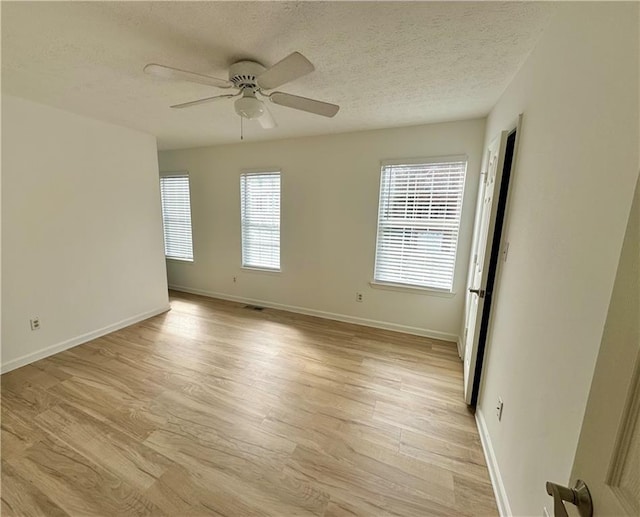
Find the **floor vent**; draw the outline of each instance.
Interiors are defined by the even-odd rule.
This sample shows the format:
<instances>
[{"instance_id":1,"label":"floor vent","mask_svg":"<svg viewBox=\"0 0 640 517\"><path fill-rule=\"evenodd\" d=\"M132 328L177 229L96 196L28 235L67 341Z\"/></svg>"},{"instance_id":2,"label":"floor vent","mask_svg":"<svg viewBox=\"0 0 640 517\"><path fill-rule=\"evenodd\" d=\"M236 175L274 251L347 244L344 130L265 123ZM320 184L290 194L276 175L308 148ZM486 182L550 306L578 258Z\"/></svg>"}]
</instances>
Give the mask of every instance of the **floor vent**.
<instances>
[{"instance_id":1,"label":"floor vent","mask_svg":"<svg viewBox=\"0 0 640 517\"><path fill-rule=\"evenodd\" d=\"M256 311L263 311L264 307L257 306L253 305L245 305L244 308Z\"/></svg>"}]
</instances>

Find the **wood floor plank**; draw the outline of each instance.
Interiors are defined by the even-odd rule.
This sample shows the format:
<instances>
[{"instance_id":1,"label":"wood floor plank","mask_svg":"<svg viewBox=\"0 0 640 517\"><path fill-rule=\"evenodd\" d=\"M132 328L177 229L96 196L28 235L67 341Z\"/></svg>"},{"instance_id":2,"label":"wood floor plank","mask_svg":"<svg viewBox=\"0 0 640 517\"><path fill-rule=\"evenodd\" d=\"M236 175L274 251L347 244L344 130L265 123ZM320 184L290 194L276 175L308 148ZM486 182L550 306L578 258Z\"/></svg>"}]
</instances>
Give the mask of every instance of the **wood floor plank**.
<instances>
[{"instance_id":1,"label":"wood floor plank","mask_svg":"<svg viewBox=\"0 0 640 517\"><path fill-rule=\"evenodd\" d=\"M79 515L101 516L106 515L124 515L128 516L165 515L163 511L154 505L136 489L89 460L53 436L49 436L46 440L40 441L28 449L19 457L12 457L8 462L20 477L36 487L59 507L72 516Z\"/></svg>"},{"instance_id":2,"label":"wood floor plank","mask_svg":"<svg viewBox=\"0 0 640 517\"><path fill-rule=\"evenodd\" d=\"M165 420L163 416L155 414L149 411L151 399L144 397L141 393L138 398L135 393L126 393L111 385L106 384L101 380L95 380L83 377L74 377L57 385L49 390L60 399L99 420L108 421L122 431L143 440Z\"/></svg>"},{"instance_id":3,"label":"wood floor plank","mask_svg":"<svg viewBox=\"0 0 640 517\"><path fill-rule=\"evenodd\" d=\"M92 462L101 466L115 476L140 489L144 489L150 486L171 466L172 462L118 429L109 422L96 419L72 406L63 403L38 415L35 420L38 426Z\"/></svg>"},{"instance_id":4,"label":"wood floor plank","mask_svg":"<svg viewBox=\"0 0 640 517\"><path fill-rule=\"evenodd\" d=\"M465 446L474 446L477 450L480 446L479 436L476 429L462 425L458 422L448 420L442 411L425 409L421 412L408 411L404 408L388 404L384 402L378 402L373 415L374 420L378 419L384 422L394 423L401 428L445 440L450 440L457 444L461 444Z\"/></svg>"},{"instance_id":5,"label":"wood floor plank","mask_svg":"<svg viewBox=\"0 0 640 517\"><path fill-rule=\"evenodd\" d=\"M60 371L52 371L43 366L39 363L28 365L3 375L1 383L3 391L4 389L18 392L26 387L32 386L36 386L42 389L47 389L58 383L71 377L70 375Z\"/></svg>"},{"instance_id":6,"label":"wood floor plank","mask_svg":"<svg viewBox=\"0 0 640 517\"><path fill-rule=\"evenodd\" d=\"M243 304L171 292L171 311L37 362L2 376L2 515L34 515L293 516L338 517L498 515L474 419L462 399L462 368L453 343L268 309L257 311L245 308Z\"/></svg>"},{"instance_id":7,"label":"wood floor plank","mask_svg":"<svg viewBox=\"0 0 640 517\"><path fill-rule=\"evenodd\" d=\"M252 517L261 515L261 510L246 504L234 493L229 494L217 487L207 487L201 486L201 477L195 474L181 466L176 466L168 471L151 487L145 493L146 497L165 510L168 515L183 516L226 516L235 513Z\"/></svg>"},{"instance_id":8,"label":"wood floor plank","mask_svg":"<svg viewBox=\"0 0 640 517\"><path fill-rule=\"evenodd\" d=\"M285 471L289 471L295 476L313 479L317 485L330 494L333 499L349 502L357 507L361 507L359 515L373 515L384 514L413 516L432 515L452 515L451 494L443 494L448 503L443 503L433 500L438 499L438 495L431 497L412 486L406 486L400 483L400 480L379 472L357 468L366 463L370 466L370 462L360 463L326 455L319 456L315 451L298 446L288 463ZM425 483L425 487L429 491L429 486Z\"/></svg>"},{"instance_id":9,"label":"wood floor plank","mask_svg":"<svg viewBox=\"0 0 640 517\"><path fill-rule=\"evenodd\" d=\"M170 457L203 480L206 486L212 487L219 492L215 500L209 502L216 512L226 515L236 514L224 509L238 507L232 503L234 499L239 499L246 507L253 509L247 513L260 510L267 515L322 515L328 497L320 490L312 487L305 481L283 474L283 464L291 453L287 451L276 452L263 446L219 436L199 440L182 432L166 431L156 431L144 443Z\"/></svg>"},{"instance_id":10,"label":"wood floor plank","mask_svg":"<svg viewBox=\"0 0 640 517\"><path fill-rule=\"evenodd\" d=\"M25 422L43 412L56 404L61 400L49 390L44 389L36 385L29 385L18 389L13 388L9 389L2 389L2 408L7 411L19 414Z\"/></svg>"},{"instance_id":11,"label":"wood floor plank","mask_svg":"<svg viewBox=\"0 0 640 517\"><path fill-rule=\"evenodd\" d=\"M492 514L495 510L495 500L491 491L487 489L492 486L485 480L478 480L472 479L467 476L454 475L454 490L457 508L471 509L471 513L476 516L482 516Z\"/></svg>"},{"instance_id":12,"label":"wood floor plank","mask_svg":"<svg viewBox=\"0 0 640 517\"><path fill-rule=\"evenodd\" d=\"M406 446L415 449L422 449L427 450L435 454L453 458L465 463L472 463L483 466L484 464L484 458L482 453L478 448L475 439L468 443L439 437L435 437L428 433L416 432L410 431L405 429L401 431L401 446Z\"/></svg>"},{"instance_id":13,"label":"wood floor plank","mask_svg":"<svg viewBox=\"0 0 640 517\"><path fill-rule=\"evenodd\" d=\"M400 453L449 470L455 473L462 472L466 478L478 480L488 484L487 472L483 453L476 444L465 445L449 439L437 438L428 434L402 430L401 441L399 449Z\"/></svg>"},{"instance_id":14,"label":"wood floor plank","mask_svg":"<svg viewBox=\"0 0 640 517\"><path fill-rule=\"evenodd\" d=\"M2 463L2 494L1 498L2 504L1 511L1 515L5 517L15 516L20 517L25 515L43 517L68 517L69 514L63 510L53 501L43 493L42 493L38 487L21 476L13 467L3 460Z\"/></svg>"},{"instance_id":15,"label":"wood floor plank","mask_svg":"<svg viewBox=\"0 0 640 517\"><path fill-rule=\"evenodd\" d=\"M11 411L3 406L2 409L0 430L1 452L1 457L6 460L13 456L21 454L27 449L42 439L45 435L39 427L33 424L33 415L23 415Z\"/></svg>"}]
</instances>

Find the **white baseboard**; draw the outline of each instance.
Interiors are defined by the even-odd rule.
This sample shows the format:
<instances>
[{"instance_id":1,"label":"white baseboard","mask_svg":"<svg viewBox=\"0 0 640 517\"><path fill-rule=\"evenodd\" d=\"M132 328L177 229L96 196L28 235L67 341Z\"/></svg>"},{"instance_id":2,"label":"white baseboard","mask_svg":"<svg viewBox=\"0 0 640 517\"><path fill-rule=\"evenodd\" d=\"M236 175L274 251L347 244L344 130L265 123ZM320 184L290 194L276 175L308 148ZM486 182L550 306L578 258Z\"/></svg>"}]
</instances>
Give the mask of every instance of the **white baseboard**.
<instances>
[{"instance_id":1,"label":"white baseboard","mask_svg":"<svg viewBox=\"0 0 640 517\"><path fill-rule=\"evenodd\" d=\"M323 311L307 308L248 298L222 293L190 288L188 287L170 284L169 289L203 296L265 307L338 321L399 332L457 343L458 335L432 330L398 324Z\"/></svg>"},{"instance_id":2,"label":"white baseboard","mask_svg":"<svg viewBox=\"0 0 640 517\"><path fill-rule=\"evenodd\" d=\"M168 305L133 316L104 327L44 348L9 361L1 365L0 372L5 373L68 349L121 329L170 310L170 306Z\"/></svg>"},{"instance_id":3,"label":"white baseboard","mask_svg":"<svg viewBox=\"0 0 640 517\"><path fill-rule=\"evenodd\" d=\"M486 424L483 413L477 407L475 417L486 461L496 500L499 513L501 517L510 517L512 514L508 498L500 472Z\"/></svg>"}]
</instances>

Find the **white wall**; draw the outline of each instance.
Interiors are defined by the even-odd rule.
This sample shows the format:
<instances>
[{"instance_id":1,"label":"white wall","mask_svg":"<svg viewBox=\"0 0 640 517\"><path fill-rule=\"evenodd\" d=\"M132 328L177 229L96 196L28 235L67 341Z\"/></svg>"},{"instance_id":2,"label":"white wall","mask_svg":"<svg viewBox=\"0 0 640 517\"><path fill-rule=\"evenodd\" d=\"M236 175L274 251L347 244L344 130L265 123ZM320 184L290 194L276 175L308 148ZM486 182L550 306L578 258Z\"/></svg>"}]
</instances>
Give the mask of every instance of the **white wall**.
<instances>
[{"instance_id":1,"label":"white wall","mask_svg":"<svg viewBox=\"0 0 640 517\"><path fill-rule=\"evenodd\" d=\"M86 340L104 332L166 309L168 305L158 181L157 151L154 137L17 98L2 95L2 368L6 371ZM41 330L31 331L29 321L34 315L40 318Z\"/></svg>"},{"instance_id":2,"label":"white wall","mask_svg":"<svg viewBox=\"0 0 640 517\"><path fill-rule=\"evenodd\" d=\"M193 291L229 298L252 299L268 305L284 305L298 310L440 337L456 340L464 299L464 288L485 121L473 121L257 143L245 143L160 153L160 171L188 171L191 177L192 211L195 263L168 262L169 284ZM453 297L376 289L369 287L373 276L380 167L381 159L439 156L467 153L469 161ZM242 170L277 167L282 170L281 273L253 272L241 269L241 249L239 176ZM365 294L362 304L355 301L356 291Z\"/></svg>"},{"instance_id":3,"label":"white wall","mask_svg":"<svg viewBox=\"0 0 640 517\"><path fill-rule=\"evenodd\" d=\"M552 509L551 499L545 494L545 480L568 483L607 311L638 171L638 4L589 3L559 5L556 19L488 117L485 145L501 130L510 126L520 112L525 113L512 191L507 237L510 242L508 261L504 264L498 285L478 411L479 420L484 423L513 515L541 515L543 504ZM498 423L494 409L498 395L505 401L502 421Z\"/></svg>"}]
</instances>

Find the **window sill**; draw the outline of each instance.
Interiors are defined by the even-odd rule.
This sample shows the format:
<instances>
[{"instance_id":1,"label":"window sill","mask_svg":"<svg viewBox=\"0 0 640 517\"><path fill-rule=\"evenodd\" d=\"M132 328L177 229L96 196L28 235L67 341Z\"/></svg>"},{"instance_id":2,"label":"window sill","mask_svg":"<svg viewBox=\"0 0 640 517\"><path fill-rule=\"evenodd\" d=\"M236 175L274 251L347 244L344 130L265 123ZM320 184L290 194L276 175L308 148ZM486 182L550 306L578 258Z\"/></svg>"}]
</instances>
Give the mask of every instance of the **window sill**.
<instances>
[{"instance_id":1,"label":"window sill","mask_svg":"<svg viewBox=\"0 0 640 517\"><path fill-rule=\"evenodd\" d=\"M389 283L376 281L370 281L369 284L372 288L404 292L449 298L454 297L456 293L432 288L414 286L402 284Z\"/></svg>"},{"instance_id":2,"label":"window sill","mask_svg":"<svg viewBox=\"0 0 640 517\"><path fill-rule=\"evenodd\" d=\"M194 259L187 259L172 257L166 257L165 255L165 259L168 261L176 262L181 263L193 264L194 263Z\"/></svg>"},{"instance_id":3,"label":"window sill","mask_svg":"<svg viewBox=\"0 0 640 517\"><path fill-rule=\"evenodd\" d=\"M251 272L264 273L278 274L282 272L282 269L264 268L249 266L240 266L243 271Z\"/></svg>"}]
</instances>

